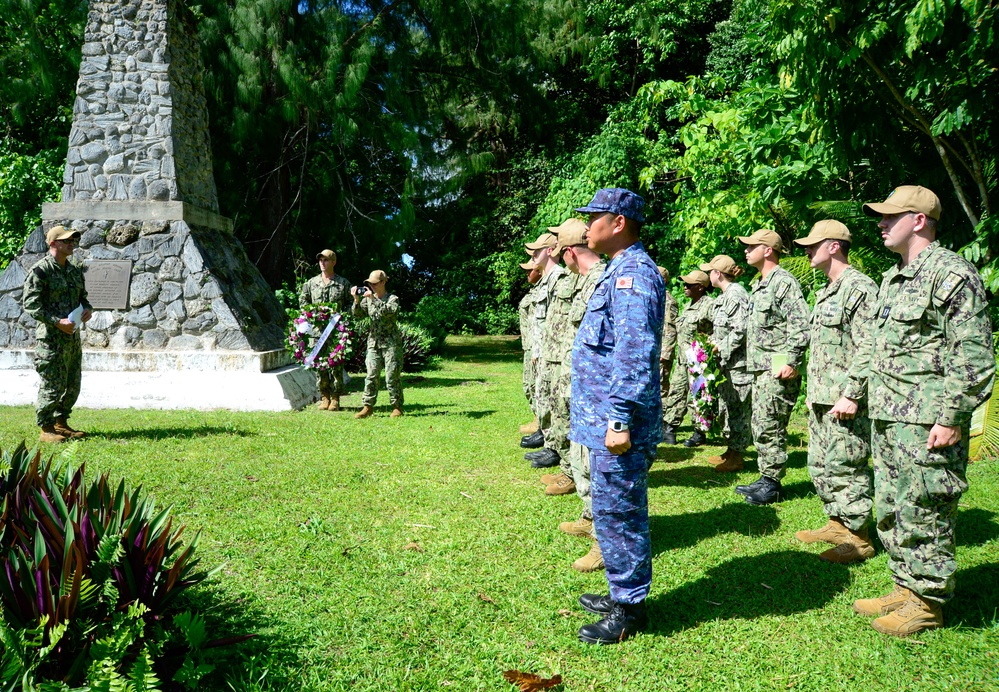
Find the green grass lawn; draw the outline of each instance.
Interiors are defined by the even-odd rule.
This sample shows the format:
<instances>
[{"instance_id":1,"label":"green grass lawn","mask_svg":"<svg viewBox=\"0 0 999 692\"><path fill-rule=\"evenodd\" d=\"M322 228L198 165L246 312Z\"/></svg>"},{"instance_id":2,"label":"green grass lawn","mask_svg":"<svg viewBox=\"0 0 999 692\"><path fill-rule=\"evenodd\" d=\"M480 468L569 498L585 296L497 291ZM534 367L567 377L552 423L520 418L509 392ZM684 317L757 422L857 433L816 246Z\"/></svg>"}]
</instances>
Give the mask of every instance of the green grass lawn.
<instances>
[{"instance_id":1,"label":"green grass lawn","mask_svg":"<svg viewBox=\"0 0 999 692\"><path fill-rule=\"evenodd\" d=\"M92 435L71 448L90 476L103 471L142 485L192 529L203 531L199 552L206 566L226 564L220 575L190 597L209 619L214 637L257 631L259 637L233 648L230 659L206 681L211 690L511 690L501 671L511 668L564 677L564 690L998 690L999 679L999 482L994 461L972 465L960 512L957 595L944 611L948 628L903 641L880 635L850 609L852 601L892 590L884 553L856 567L820 562L821 545L803 546L792 537L796 529L820 527L826 519L807 475L804 418L793 420L786 502L770 507L747 506L731 489L758 476L751 469L735 477L717 475L705 461L720 448L663 447L650 475L650 507L654 562L649 631L619 646L595 647L578 642L575 631L594 618L577 607L579 593L607 591L604 573L578 574L569 565L589 549L586 541L559 533L558 522L577 517L581 506L577 496L547 497L518 445L518 425L530 419L520 386L520 342L506 338L456 338L439 368L404 377L407 416L391 420L384 390L373 419L354 421L362 381L355 379L344 402L351 412L250 413L79 410L70 421ZM0 408L0 447L38 439L32 409Z\"/></svg>"}]
</instances>

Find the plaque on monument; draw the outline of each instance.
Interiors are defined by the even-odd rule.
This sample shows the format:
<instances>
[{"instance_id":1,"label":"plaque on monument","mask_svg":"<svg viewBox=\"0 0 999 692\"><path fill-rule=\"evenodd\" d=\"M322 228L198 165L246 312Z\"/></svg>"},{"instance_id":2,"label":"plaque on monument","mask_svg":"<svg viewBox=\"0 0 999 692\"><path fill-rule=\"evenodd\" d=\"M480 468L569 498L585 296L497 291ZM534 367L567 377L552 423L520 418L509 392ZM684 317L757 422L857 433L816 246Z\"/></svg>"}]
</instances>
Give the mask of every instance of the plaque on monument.
<instances>
[{"instance_id":1,"label":"plaque on monument","mask_svg":"<svg viewBox=\"0 0 999 692\"><path fill-rule=\"evenodd\" d=\"M128 309L129 293L133 260L92 260L85 265L84 272L85 284L89 301L94 309Z\"/></svg>"}]
</instances>

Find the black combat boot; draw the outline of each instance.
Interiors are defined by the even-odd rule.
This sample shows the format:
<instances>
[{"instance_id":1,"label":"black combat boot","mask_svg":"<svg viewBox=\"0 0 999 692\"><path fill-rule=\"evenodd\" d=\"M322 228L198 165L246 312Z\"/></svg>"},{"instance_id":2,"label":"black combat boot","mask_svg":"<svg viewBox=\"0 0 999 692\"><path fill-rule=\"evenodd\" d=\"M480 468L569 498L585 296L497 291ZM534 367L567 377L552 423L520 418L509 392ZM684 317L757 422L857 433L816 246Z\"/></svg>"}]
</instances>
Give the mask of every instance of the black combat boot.
<instances>
[{"instance_id":1,"label":"black combat boot","mask_svg":"<svg viewBox=\"0 0 999 692\"><path fill-rule=\"evenodd\" d=\"M647 619L645 602L634 604L623 604L612 601L610 612L599 622L583 626L578 633L579 639L585 643L606 645L618 643L647 626Z\"/></svg>"},{"instance_id":2,"label":"black combat boot","mask_svg":"<svg viewBox=\"0 0 999 692\"><path fill-rule=\"evenodd\" d=\"M672 445L676 444L676 430L675 426L668 424L664 424L663 433L663 443Z\"/></svg>"},{"instance_id":3,"label":"black combat boot","mask_svg":"<svg viewBox=\"0 0 999 692\"><path fill-rule=\"evenodd\" d=\"M691 448L699 446L703 444L707 441L706 435L701 430L695 430L689 438L684 443L684 447Z\"/></svg>"},{"instance_id":4,"label":"black combat boot","mask_svg":"<svg viewBox=\"0 0 999 692\"><path fill-rule=\"evenodd\" d=\"M760 486L750 492L745 494L745 502L755 505L767 505L775 503L780 500L781 483L777 480L762 475Z\"/></svg>"},{"instance_id":5,"label":"black combat boot","mask_svg":"<svg viewBox=\"0 0 999 692\"><path fill-rule=\"evenodd\" d=\"M542 431L540 429L534 433L523 437L521 441L520 446L527 449L536 449L542 447L544 444L544 436Z\"/></svg>"},{"instance_id":6,"label":"black combat boot","mask_svg":"<svg viewBox=\"0 0 999 692\"><path fill-rule=\"evenodd\" d=\"M754 491L760 487L763 482L764 478L761 474L761 477L752 483L747 485L737 485L734 490L737 494L746 495Z\"/></svg>"},{"instance_id":7,"label":"black combat boot","mask_svg":"<svg viewBox=\"0 0 999 692\"><path fill-rule=\"evenodd\" d=\"M579 597L578 601L583 609L591 613L599 615L607 615L611 610L614 602L609 595L604 596L596 594L584 594Z\"/></svg>"},{"instance_id":8,"label":"black combat boot","mask_svg":"<svg viewBox=\"0 0 999 692\"><path fill-rule=\"evenodd\" d=\"M561 459L559 454L553 450L547 449L548 448L538 451L539 456L531 460L531 466L534 468L545 468L557 466L560 464Z\"/></svg>"}]
</instances>

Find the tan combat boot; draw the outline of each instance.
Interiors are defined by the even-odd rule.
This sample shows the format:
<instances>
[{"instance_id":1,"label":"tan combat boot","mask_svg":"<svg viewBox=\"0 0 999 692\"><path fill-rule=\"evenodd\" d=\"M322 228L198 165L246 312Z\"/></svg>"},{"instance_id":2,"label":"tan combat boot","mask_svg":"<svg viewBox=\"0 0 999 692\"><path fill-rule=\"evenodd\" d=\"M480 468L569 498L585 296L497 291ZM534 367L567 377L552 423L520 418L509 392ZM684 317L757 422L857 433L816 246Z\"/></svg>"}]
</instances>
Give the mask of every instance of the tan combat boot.
<instances>
[{"instance_id":1,"label":"tan combat boot","mask_svg":"<svg viewBox=\"0 0 999 692\"><path fill-rule=\"evenodd\" d=\"M882 633L898 637L905 637L922 631L941 627L943 623L942 608L941 604L925 600L910 591L908 599L900 607L889 613L878 618L872 622L872 627Z\"/></svg>"},{"instance_id":2,"label":"tan combat boot","mask_svg":"<svg viewBox=\"0 0 999 692\"><path fill-rule=\"evenodd\" d=\"M40 442L55 443L60 443L65 442L68 438L57 431L52 423L41 427L41 430L39 438Z\"/></svg>"},{"instance_id":3,"label":"tan combat boot","mask_svg":"<svg viewBox=\"0 0 999 692\"><path fill-rule=\"evenodd\" d=\"M86 433L76 430L69 426L68 421L66 417L61 417L56 420L54 427L56 432L67 438L77 439L81 439L85 437Z\"/></svg>"},{"instance_id":4,"label":"tan combat boot","mask_svg":"<svg viewBox=\"0 0 999 692\"><path fill-rule=\"evenodd\" d=\"M584 556L573 562L572 567L574 570L585 573L595 571L606 568L598 542L594 541L589 552Z\"/></svg>"},{"instance_id":5,"label":"tan combat boot","mask_svg":"<svg viewBox=\"0 0 999 692\"><path fill-rule=\"evenodd\" d=\"M720 455L716 455L709 457L707 461L711 464L716 466L725 463L728 459L731 452L727 448L724 453Z\"/></svg>"},{"instance_id":6,"label":"tan combat boot","mask_svg":"<svg viewBox=\"0 0 999 692\"><path fill-rule=\"evenodd\" d=\"M391 418L401 417L403 414L401 407L397 406L398 407L394 407L390 415Z\"/></svg>"},{"instance_id":7,"label":"tan combat boot","mask_svg":"<svg viewBox=\"0 0 999 692\"><path fill-rule=\"evenodd\" d=\"M850 531L836 517L830 517L826 524L821 528L814 530L802 530L795 533L795 538L807 544L819 542L826 542L834 545L838 545L850 539Z\"/></svg>"},{"instance_id":8,"label":"tan combat boot","mask_svg":"<svg viewBox=\"0 0 999 692\"><path fill-rule=\"evenodd\" d=\"M819 554L820 559L837 564L848 564L863 561L873 556L875 552L873 546L870 542L867 528L863 527L860 531L856 532L848 530L850 534L849 539Z\"/></svg>"},{"instance_id":9,"label":"tan combat boot","mask_svg":"<svg viewBox=\"0 0 999 692\"><path fill-rule=\"evenodd\" d=\"M545 492L546 495L555 496L575 493L576 487L573 479L563 473L562 475L551 484L546 487Z\"/></svg>"},{"instance_id":10,"label":"tan combat boot","mask_svg":"<svg viewBox=\"0 0 999 692\"><path fill-rule=\"evenodd\" d=\"M901 607L908 599L911 592L902 586L896 585L894 591L886 595L872 599L862 599L856 600L853 604L853 610L857 613L866 616L883 616Z\"/></svg>"},{"instance_id":11,"label":"tan combat boot","mask_svg":"<svg viewBox=\"0 0 999 692\"><path fill-rule=\"evenodd\" d=\"M547 486L552 484L565 475L563 472L559 471L558 473L546 474L540 477L540 481L543 485Z\"/></svg>"},{"instance_id":12,"label":"tan combat boot","mask_svg":"<svg viewBox=\"0 0 999 692\"><path fill-rule=\"evenodd\" d=\"M714 471L717 473L735 473L743 470L744 466L744 459L742 453L731 451L727 451L725 460L721 463L715 466Z\"/></svg>"},{"instance_id":13,"label":"tan combat boot","mask_svg":"<svg viewBox=\"0 0 999 692\"><path fill-rule=\"evenodd\" d=\"M341 411L340 400L339 395L330 395L329 400L328 411Z\"/></svg>"},{"instance_id":14,"label":"tan combat boot","mask_svg":"<svg viewBox=\"0 0 999 692\"><path fill-rule=\"evenodd\" d=\"M373 413L373 407L368 405L364 405L361 410L354 414L355 419L360 419L370 417Z\"/></svg>"},{"instance_id":15,"label":"tan combat boot","mask_svg":"<svg viewBox=\"0 0 999 692\"><path fill-rule=\"evenodd\" d=\"M320 402L316 405L319 410L329 410L330 401L329 397L325 394L322 394Z\"/></svg>"},{"instance_id":16,"label":"tan combat boot","mask_svg":"<svg viewBox=\"0 0 999 692\"><path fill-rule=\"evenodd\" d=\"M572 522L567 521L560 523L559 528L562 532L572 536L588 537L592 537L593 533L593 521L589 518L582 517Z\"/></svg>"},{"instance_id":17,"label":"tan combat boot","mask_svg":"<svg viewBox=\"0 0 999 692\"><path fill-rule=\"evenodd\" d=\"M530 435L536 432L539 428L539 423L537 417L535 417L534 421L528 424L521 425L519 428L520 433L524 435Z\"/></svg>"}]
</instances>

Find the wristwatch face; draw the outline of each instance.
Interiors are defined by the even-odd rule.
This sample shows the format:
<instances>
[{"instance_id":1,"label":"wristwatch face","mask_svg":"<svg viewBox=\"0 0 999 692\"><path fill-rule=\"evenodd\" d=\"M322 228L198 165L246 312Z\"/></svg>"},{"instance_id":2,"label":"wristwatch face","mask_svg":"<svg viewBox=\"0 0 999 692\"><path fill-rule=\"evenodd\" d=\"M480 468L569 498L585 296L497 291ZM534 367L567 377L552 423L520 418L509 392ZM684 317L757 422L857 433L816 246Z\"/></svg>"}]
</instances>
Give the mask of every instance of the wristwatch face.
<instances>
[{"instance_id":1,"label":"wristwatch face","mask_svg":"<svg viewBox=\"0 0 999 692\"><path fill-rule=\"evenodd\" d=\"M612 431L616 432L620 432L628 430L628 426L625 424L618 421L611 421L609 426Z\"/></svg>"}]
</instances>

